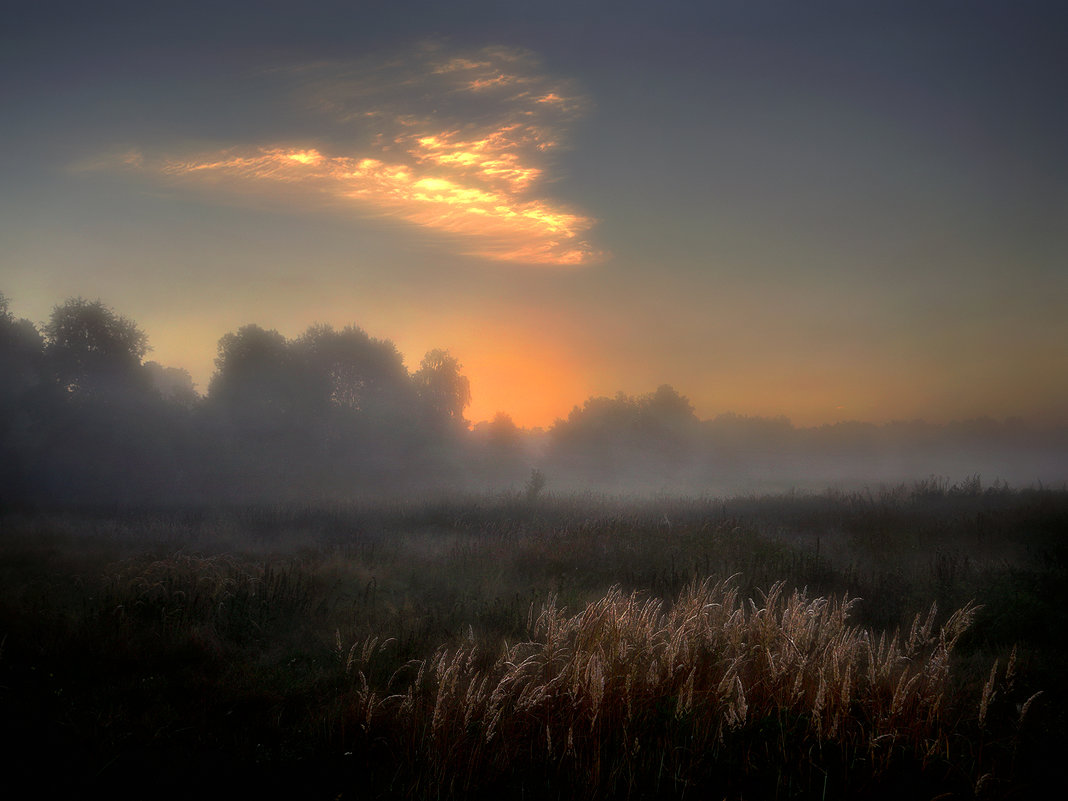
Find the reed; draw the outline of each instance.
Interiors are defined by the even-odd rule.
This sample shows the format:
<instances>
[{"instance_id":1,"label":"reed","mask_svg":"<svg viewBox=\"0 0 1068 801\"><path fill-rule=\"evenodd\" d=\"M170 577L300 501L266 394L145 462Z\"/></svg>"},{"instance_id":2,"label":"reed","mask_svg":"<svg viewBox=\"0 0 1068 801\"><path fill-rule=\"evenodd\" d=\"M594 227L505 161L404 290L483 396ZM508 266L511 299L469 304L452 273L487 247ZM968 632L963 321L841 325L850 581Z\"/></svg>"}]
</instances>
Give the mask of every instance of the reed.
<instances>
[{"instance_id":1,"label":"reed","mask_svg":"<svg viewBox=\"0 0 1068 801\"><path fill-rule=\"evenodd\" d=\"M616 797L643 793L743 787L777 764L773 790L810 788L835 770L840 793L874 787L904 760L944 780L964 730L973 723L981 728L998 674L996 663L977 707L978 721L967 721L950 701L952 652L978 611L972 603L952 613L938 627L936 606L906 630L882 635L850 624L855 598L813 597L776 583L759 602L740 597L734 580L692 582L671 605L616 588L571 616L552 598L530 614L527 640L500 648L492 661L481 656L488 647L471 638L397 672L384 692L369 685L365 671L384 651L374 639L352 646L345 664L353 677L348 704L361 736L354 747L385 736L405 770L450 797L528 787L531 778L576 797ZM973 786L982 777L959 775L955 780Z\"/></svg>"}]
</instances>

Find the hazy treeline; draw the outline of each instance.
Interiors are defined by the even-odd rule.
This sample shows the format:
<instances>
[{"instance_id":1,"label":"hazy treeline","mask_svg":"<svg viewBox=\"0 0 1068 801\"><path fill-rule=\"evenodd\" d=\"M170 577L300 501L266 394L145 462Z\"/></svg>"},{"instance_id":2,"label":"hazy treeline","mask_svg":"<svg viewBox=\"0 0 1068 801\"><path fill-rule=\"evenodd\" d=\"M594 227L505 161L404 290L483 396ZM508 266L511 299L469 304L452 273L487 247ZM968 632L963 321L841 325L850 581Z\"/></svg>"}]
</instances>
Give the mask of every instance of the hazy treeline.
<instances>
[{"instance_id":1,"label":"hazy treeline","mask_svg":"<svg viewBox=\"0 0 1068 801\"><path fill-rule=\"evenodd\" d=\"M0 307L0 405L2 412L3 488L5 497L39 502L226 501L291 498L420 485L436 475L448 475L463 446L463 411L471 394L458 362L445 351L429 351L418 370L410 374L393 343L372 338L360 329L315 325L293 340L253 324L220 338L215 373L204 397L199 396L187 371L144 360L150 345L138 326L100 302L76 298L56 307L41 328L11 315L6 299Z\"/></svg>"},{"instance_id":2,"label":"hazy treeline","mask_svg":"<svg viewBox=\"0 0 1068 801\"><path fill-rule=\"evenodd\" d=\"M1068 428L1032 425L1018 419L996 421L988 418L943 424L915 420L881 424L846 422L808 428L794 427L786 417L764 418L727 413L708 420L698 420L689 402L667 385L642 397L592 398L549 431L549 459L554 475L567 483L592 484L604 489L725 494L823 489L833 485L846 489L907 483L923 478L933 491L978 490L982 480L1018 485L1061 484L1068 476Z\"/></svg>"},{"instance_id":3,"label":"hazy treeline","mask_svg":"<svg viewBox=\"0 0 1068 801\"><path fill-rule=\"evenodd\" d=\"M214 376L202 396L186 371L145 360L151 348L140 327L101 302L75 298L55 307L48 321L40 325L16 317L0 294L0 498L6 503L163 503L310 500L466 490L513 490L536 494L543 488L720 493L898 482L931 475L955 482L975 474L1016 483L1061 482L1068 478L1068 428L1037 428L1018 421L982 420L946 425L917 422L878 425L851 423L797 429L787 420L724 415L699 421L689 400L667 385L647 395L590 398L546 431L519 429L505 413L472 428L463 417L471 392L459 361L445 350L431 350L412 372L392 342L371 337L360 328L313 325L293 340L257 325L247 325L220 338Z\"/></svg>"}]
</instances>

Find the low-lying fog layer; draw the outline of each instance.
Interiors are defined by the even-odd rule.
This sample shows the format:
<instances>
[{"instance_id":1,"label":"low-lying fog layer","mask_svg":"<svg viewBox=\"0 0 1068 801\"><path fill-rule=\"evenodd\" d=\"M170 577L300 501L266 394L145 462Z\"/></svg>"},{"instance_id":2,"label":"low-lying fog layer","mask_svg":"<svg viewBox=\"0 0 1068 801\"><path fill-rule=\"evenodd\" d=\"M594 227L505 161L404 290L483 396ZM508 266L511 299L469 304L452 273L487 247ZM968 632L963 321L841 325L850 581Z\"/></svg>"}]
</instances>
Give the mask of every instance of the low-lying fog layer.
<instances>
[{"instance_id":1,"label":"low-lying fog layer","mask_svg":"<svg viewBox=\"0 0 1068 801\"><path fill-rule=\"evenodd\" d=\"M725 414L701 421L686 398L667 384L646 395L590 398L546 431L521 429L505 414L471 428L463 416L471 393L458 361L446 351L432 350L411 374L393 343L372 338L358 328L312 327L293 340L251 324L221 338L216 372L204 397L197 394L187 372L143 360L149 346L142 330L101 303L76 299L58 307L41 331L27 320L16 320L0 297L0 496L6 503L193 503L416 497L462 492L582 492L725 495L749 492L875 487L923 479L948 486L978 482L1060 486L1068 477L1068 427L1040 427L1016 420L981 420L939 425L916 421L886 424L847 423L798 429L787 420Z\"/></svg>"}]
</instances>

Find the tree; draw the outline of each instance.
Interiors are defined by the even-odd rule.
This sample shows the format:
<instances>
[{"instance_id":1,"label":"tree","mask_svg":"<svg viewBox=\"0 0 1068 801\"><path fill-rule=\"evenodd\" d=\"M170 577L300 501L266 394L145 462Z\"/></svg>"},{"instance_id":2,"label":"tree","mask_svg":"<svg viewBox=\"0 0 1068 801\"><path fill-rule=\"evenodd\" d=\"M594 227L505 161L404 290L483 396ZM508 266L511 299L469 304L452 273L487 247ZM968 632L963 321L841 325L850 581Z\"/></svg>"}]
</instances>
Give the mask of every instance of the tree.
<instances>
[{"instance_id":1,"label":"tree","mask_svg":"<svg viewBox=\"0 0 1068 801\"><path fill-rule=\"evenodd\" d=\"M34 484L35 464L38 451L38 434L42 418L47 418L54 389L49 383L43 370L43 339L33 324L26 319L18 320L10 313L7 298L0 292L0 496L14 498L27 495Z\"/></svg>"},{"instance_id":2,"label":"tree","mask_svg":"<svg viewBox=\"0 0 1068 801\"><path fill-rule=\"evenodd\" d=\"M17 319L10 313L8 298L0 291L0 404L10 400L41 383L42 375L44 340L31 321L24 319Z\"/></svg>"},{"instance_id":3,"label":"tree","mask_svg":"<svg viewBox=\"0 0 1068 801\"><path fill-rule=\"evenodd\" d=\"M613 398L601 396L588 398L581 407L575 406L565 420L557 420L551 430L553 439L566 447L589 448L605 448L629 439L633 436L640 414L639 401L620 392Z\"/></svg>"},{"instance_id":4,"label":"tree","mask_svg":"<svg viewBox=\"0 0 1068 801\"><path fill-rule=\"evenodd\" d=\"M588 399L582 407L575 407L566 420L557 420L550 432L550 454L562 469L568 470L584 479L622 485L630 481L664 480L682 469L692 456L701 427L689 401L668 385L662 385L654 393L633 397L620 392L614 398L596 397Z\"/></svg>"},{"instance_id":5,"label":"tree","mask_svg":"<svg viewBox=\"0 0 1068 801\"><path fill-rule=\"evenodd\" d=\"M150 349L146 335L134 322L118 314L99 300L91 301L78 297L54 308L49 321L44 327L46 357L59 385L72 394L98 394L115 389L128 389L140 379L141 360Z\"/></svg>"},{"instance_id":6,"label":"tree","mask_svg":"<svg viewBox=\"0 0 1068 801\"><path fill-rule=\"evenodd\" d=\"M152 386L164 400L187 408L193 407L199 399L190 373L182 368L166 367L154 361L147 361L143 366Z\"/></svg>"},{"instance_id":7,"label":"tree","mask_svg":"<svg viewBox=\"0 0 1068 801\"><path fill-rule=\"evenodd\" d=\"M216 370L209 387L209 399L226 407L232 412L251 421L266 423L294 410L301 388L299 366L293 358L286 339L275 330L266 330L255 324L250 324L223 336L218 342L218 354L215 360Z\"/></svg>"},{"instance_id":8,"label":"tree","mask_svg":"<svg viewBox=\"0 0 1068 801\"><path fill-rule=\"evenodd\" d=\"M490 423L484 425L488 444L493 450L499 452L510 452L519 449L522 445L522 433L509 414L502 412L498 412Z\"/></svg>"},{"instance_id":9,"label":"tree","mask_svg":"<svg viewBox=\"0 0 1068 801\"><path fill-rule=\"evenodd\" d=\"M475 425L469 441L472 448L471 453L477 456L478 468L481 472L485 481L495 486L512 484L522 476L528 465L529 448L525 434L507 413L498 412L492 420Z\"/></svg>"},{"instance_id":10,"label":"tree","mask_svg":"<svg viewBox=\"0 0 1068 801\"><path fill-rule=\"evenodd\" d=\"M660 385L656 392L643 396L637 403L640 421L639 425L647 436L681 438L685 438L694 434L699 424L692 405L686 397L681 395L670 385Z\"/></svg>"},{"instance_id":11,"label":"tree","mask_svg":"<svg viewBox=\"0 0 1068 801\"><path fill-rule=\"evenodd\" d=\"M661 385L655 392L637 397L632 397L620 392L613 398L593 397L587 400L582 407L574 407L565 421L557 421L553 428L555 437L589 445L607 446L612 443L630 442L637 443L658 439L684 437L693 433L698 423L691 402L669 385Z\"/></svg>"},{"instance_id":12,"label":"tree","mask_svg":"<svg viewBox=\"0 0 1068 801\"><path fill-rule=\"evenodd\" d=\"M429 410L434 419L462 425L467 425L462 413L471 400L469 379L460 372L462 364L446 350L435 349L428 352L423 359L419 370L412 376L419 395Z\"/></svg>"},{"instance_id":13,"label":"tree","mask_svg":"<svg viewBox=\"0 0 1068 801\"><path fill-rule=\"evenodd\" d=\"M323 400L336 408L373 415L381 415L403 404L401 397L409 392L409 377L401 355L391 341L372 338L358 326L347 326L339 332L325 323L309 327L293 344L296 355L308 368L310 384Z\"/></svg>"}]
</instances>

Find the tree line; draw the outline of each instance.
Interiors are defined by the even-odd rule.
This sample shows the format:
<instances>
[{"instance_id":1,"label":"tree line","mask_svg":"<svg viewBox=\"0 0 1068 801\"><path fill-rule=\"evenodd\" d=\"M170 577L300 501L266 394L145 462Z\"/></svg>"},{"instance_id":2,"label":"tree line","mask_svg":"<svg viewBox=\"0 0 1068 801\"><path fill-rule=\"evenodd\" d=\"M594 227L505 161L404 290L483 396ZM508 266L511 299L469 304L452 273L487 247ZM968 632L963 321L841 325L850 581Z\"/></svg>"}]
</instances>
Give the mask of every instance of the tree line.
<instances>
[{"instance_id":1,"label":"tree line","mask_svg":"<svg viewBox=\"0 0 1068 801\"><path fill-rule=\"evenodd\" d=\"M0 295L0 400L4 499L55 502L276 498L414 484L446 469L466 430L464 410L470 401L470 387L458 360L445 350L431 350L410 374L393 342L373 338L357 326L313 325L293 340L251 323L220 338L214 374L203 398L197 393L188 371L145 360L151 348L141 327L98 300L75 298L56 306L40 329L27 319L16 319L5 296Z\"/></svg>"},{"instance_id":2,"label":"tree line","mask_svg":"<svg viewBox=\"0 0 1068 801\"><path fill-rule=\"evenodd\" d=\"M71 299L57 306L43 325L16 318L0 293L0 501L5 504L194 503L370 498L463 490L558 489L723 493L978 473L1025 482L1065 480L1068 438L1063 427L1037 429L1016 421L982 421L937 426L916 421L878 426L853 422L804 430L785 420L724 414L700 421L690 401L667 384L644 396L591 397L545 431L519 429L505 412L472 428L464 416L472 394L459 360L444 349L430 350L412 372L391 340L374 338L357 326L313 325L293 339L251 323L221 337L209 386L201 397L187 371L146 360L151 348L143 329L99 300Z\"/></svg>"}]
</instances>

